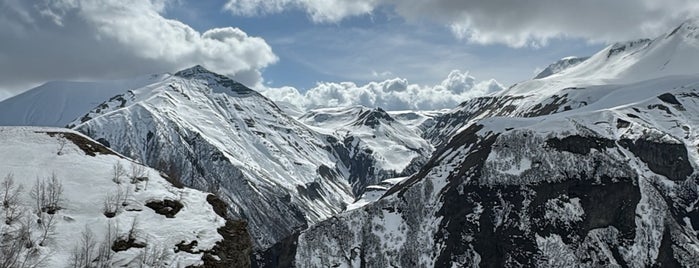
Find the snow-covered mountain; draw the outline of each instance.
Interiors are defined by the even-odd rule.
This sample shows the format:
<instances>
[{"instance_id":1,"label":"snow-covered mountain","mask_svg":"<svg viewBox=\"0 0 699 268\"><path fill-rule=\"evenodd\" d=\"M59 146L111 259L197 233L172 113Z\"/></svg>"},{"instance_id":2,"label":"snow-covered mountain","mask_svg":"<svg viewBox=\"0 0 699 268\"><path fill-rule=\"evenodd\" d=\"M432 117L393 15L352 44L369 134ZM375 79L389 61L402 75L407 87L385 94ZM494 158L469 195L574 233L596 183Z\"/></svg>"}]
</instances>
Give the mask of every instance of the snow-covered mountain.
<instances>
[{"instance_id":1,"label":"snow-covered mountain","mask_svg":"<svg viewBox=\"0 0 699 268\"><path fill-rule=\"evenodd\" d=\"M382 180L400 176L410 175L426 161L433 149L431 145L421 137L419 129L408 127L380 108L373 109L360 106L352 107L328 108L313 110L298 118L299 120L319 132L335 137L344 144L349 151L348 154L354 170L349 179L355 195L360 196L368 185L379 184Z\"/></svg>"},{"instance_id":2,"label":"snow-covered mountain","mask_svg":"<svg viewBox=\"0 0 699 268\"><path fill-rule=\"evenodd\" d=\"M699 59L699 20L688 20L672 31L655 38L612 44L584 61L547 77L525 81L488 96L471 99L434 119L433 126L426 129L424 136L436 145L442 144L460 130L480 119L496 116L532 117L574 110L604 100L617 93L616 89L635 84L641 87L676 87L693 80L695 75L699 73L697 66Z\"/></svg>"},{"instance_id":3,"label":"snow-covered mountain","mask_svg":"<svg viewBox=\"0 0 699 268\"><path fill-rule=\"evenodd\" d=\"M86 157L77 152L109 148L163 172L169 181L213 192L223 199L229 217L245 221L256 252L252 257L252 265L276 267L360 267L567 266L597 267L696 266L699 255L699 172L699 72L699 22L691 19L663 36L611 45L589 58L562 59L534 78L488 96L471 99L446 112L390 112L362 107L321 109L290 115L267 98L237 82L197 66L179 72L128 81L90 84L78 83L51 83L0 103L3 125L66 125L96 140L100 145L74 132L40 129L0 129L9 152L0 165L20 169L15 172L41 177L37 170L56 169L58 177L75 175L81 184L108 191L89 179L107 176L114 161L129 162L116 153ZM176 190L164 182L164 186L133 193L134 204L161 200L152 209L166 214L173 210L172 193L190 193L176 219L190 204L201 204L200 219L174 224L200 224L201 233L224 235L223 203L206 200L205 194L191 190ZM163 230L147 230L160 244L178 243L171 259L187 263L227 260L213 245L220 238L201 234L193 247L189 232L182 243L157 235L178 230L163 226ZM95 208L85 208L90 217L71 216L95 228L104 222ZM116 254L115 263L130 263L142 252L132 248ZM251 245L220 242L226 252L249 252ZM129 204L112 217L121 221L145 214L128 210ZM79 165L94 166L101 171L92 176ZM79 143L61 143L65 137L81 137ZM31 154L43 154L38 161L26 166ZM245 237L241 221L232 232ZM37 153L33 144L54 148ZM89 194L85 202L104 204ZM156 225L171 226L148 215ZM97 85L106 90L89 95ZM68 207L60 213L79 214ZM204 200L219 214L211 214ZM162 174L148 182L166 179ZM67 158L62 148L71 148Z\"/></svg>"},{"instance_id":4,"label":"snow-covered mountain","mask_svg":"<svg viewBox=\"0 0 699 268\"><path fill-rule=\"evenodd\" d=\"M249 255L253 247L243 222L225 219L225 205L221 208L221 201L213 195L191 189L174 187L159 171L141 165L110 150L80 133L61 128L0 127L0 191L2 218L0 254L4 267L184 267L190 265L237 267L249 265Z\"/></svg>"},{"instance_id":5,"label":"snow-covered mountain","mask_svg":"<svg viewBox=\"0 0 699 268\"><path fill-rule=\"evenodd\" d=\"M219 194L229 205L231 217L247 221L256 249L260 251L306 227L340 212L362 195L368 185L378 184L383 180L417 169L432 151L432 147L420 137L416 122L429 119L422 113L401 117L405 121L396 121L384 111L367 109L353 111L350 118L337 117L336 125L308 126L286 115L276 104L254 91L226 77L210 72L199 65L177 73L152 76L142 79L101 82L52 82L0 103L0 107L17 119L18 125L66 125L91 137L108 147L166 173L179 183ZM47 120L25 120L30 113L39 114L63 114L58 118ZM100 88L88 98L81 98L96 88ZM52 105L52 98L63 105Z\"/></svg>"},{"instance_id":6,"label":"snow-covered mountain","mask_svg":"<svg viewBox=\"0 0 699 268\"><path fill-rule=\"evenodd\" d=\"M106 81L88 82L60 81L48 82L38 87L2 101L0 107L0 126L40 126L63 127L110 97L120 94L130 89L136 89L166 79L169 74L157 74L127 79Z\"/></svg>"},{"instance_id":7,"label":"snow-covered mountain","mask_svg":"<svg viewBox=\"0 0 699 268\"><path fill-rule=\"evenodd\" d=\"M601 267L696 267L699 254L699 210L696 206L699 201L699 131L699 90L697 22L688 21L675 30L656 39L612 45L583 62L547 77L523 82L497 94L471 100L434 119L434 124L423 133L438 149L417 174L401 180L376 201L345 212L311 227L299 236L292 264L298 267L359 267L363 266L436 267L521 267Z\"/></svg>"},{"instance_id":8,"label":"snow-covered mountain","mask_svg":"<svg viewBox=\"0 0 699 268\"><path fill-rule=\"evenodd\" d=\"M299 230L342 211L354 198L348 179L351 175L351 163L344 161L346 148L332 137L316 132L286 115L270 100L225 76L212 73L199 65L176 73L158 82L113 97L68 125L121 153L168 173L185 185L215 192L228 203L232 218L247 220L256 248L262 249Z\"/></svg>"}]
</instances>

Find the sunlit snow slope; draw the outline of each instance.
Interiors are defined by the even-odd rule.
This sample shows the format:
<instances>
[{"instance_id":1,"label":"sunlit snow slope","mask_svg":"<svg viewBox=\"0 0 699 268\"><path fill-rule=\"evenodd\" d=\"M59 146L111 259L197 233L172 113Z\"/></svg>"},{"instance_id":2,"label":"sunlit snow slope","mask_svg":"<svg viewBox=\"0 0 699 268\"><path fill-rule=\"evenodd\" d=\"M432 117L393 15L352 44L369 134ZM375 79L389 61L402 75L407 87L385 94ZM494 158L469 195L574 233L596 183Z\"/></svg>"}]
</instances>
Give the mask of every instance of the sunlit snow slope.
<instances>
[{"instance_id":1,"label":"sunlit snow slope","mask_svg":"<svg viewBox=\"0 0 699 268\"><path fill-rule=\"evenodd\" d=\"M62 127L109 98L130 89L135 89L167 78L169 75L164 74L160 75L151 75L129 79L97 82L78 82L62 81L50 82L0 102L0 126L43 126Z\"/></svg>"},{"instance_id":2,"label":"sunlit snow slope","mask_svg":"<svg viewBox=\"0 0 699 268\"><path fill-rule=\"evenodd\" d=\"M232 255L241 254L246 257L250 253L251 245L244 226L235 228L236 222L228 222L212 206L218 199L209 194L191 189L174 187L158 171L145 167L119 155L77 132L56 128L0 127L0 175L3 205L0 209L3 223L0 229L3 239L1 244L3 261L9 260L11 243L19 243L20 252L16 263L7 267L33 267L35 263L42 267L72 267L76 256L89 262L80 265L111 267L179 267L204 264L203 260L208 258L208 265L218 264L228 266L236 266L243 263L227 262ZM43 206L40 211L32 194L37 181L48 181L53 175L62 187L57 211ZM228 252L223 255L218 255L225 244L236 243L244 248L247 240L247 252ZM153 205L165 202L176 203L171 210ZM116 180L114 173L114 166L122 166L124 171ZM178 250L178 245L194 245L189 250ZM7 180L10 176L14 178L14 186L8 187ZM243 236L230 235L237 231L242 232ZM16 196L16 202L6 202ZM91 234L90 241L85 238L87 233ZM77 253L90 255L80 257ZM106 209L107 204L113 209ZM22 232L23 227L29 231Z\"/></svg>"},{"instance_id":3,"label":"sunlit snow slope","mask_svg":"<svg viewBox=\"0 0 699 268\"><path fill-rule=\"evenodd\" d=\"M333 141L332 137L314 131L283 113L273 102L254 91L224 76L212 73L199 65L177 73L159 82L114 96L75 121L69 126L94 138L117 151L166 172L186 185L216 192L230 204L230 211L234 217L246 220L257 246L263 248L293 233L343 210L354 198L348 180L351 163L342 161L339 151L346 151L343 145Z\"/></svg>"}]
</instances>

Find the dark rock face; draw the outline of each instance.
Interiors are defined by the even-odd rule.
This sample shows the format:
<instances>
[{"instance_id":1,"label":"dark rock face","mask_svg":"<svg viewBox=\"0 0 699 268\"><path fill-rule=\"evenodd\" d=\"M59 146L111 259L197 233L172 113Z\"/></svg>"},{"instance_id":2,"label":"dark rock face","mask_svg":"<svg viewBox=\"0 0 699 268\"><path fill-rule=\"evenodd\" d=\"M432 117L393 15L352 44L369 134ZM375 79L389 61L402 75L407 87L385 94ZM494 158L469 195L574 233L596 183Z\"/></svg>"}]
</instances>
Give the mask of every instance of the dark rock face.
<instances>
[{"instance_id":1,"label":"dark rock face","mask_svg":"<svg viewBox=\"0 0 699 268\"><path fill-rule=\"evenodd\" d=\"M463 255L473 248L480 256L480 267L535 266L541 257L535 235L548 236L554 234L559 236L568 244L581 244L591 230L612 227L620 231L622 244L628 245L633 241L635 234L635 209L641 197L639 189L628 179L622 182L614 182L610 180L601 184L577 179L560 183L521 187L511 186L485 187L471 184L462 189L466 195L458 195L455 190L445 193L445 204L452 204L443 207L439 215L443 216L446 224L436 238L447 237L444 242L447 247L441 253L436 266L444 267L454 262L458 256ZM562 196L564 200L579 199L585 214L581 220L568 225L558 226L556 222L546 218L547 204L554 200L558 201ZM529 220L532 224L531 228L522 228L521 221L529 216L528 213L532 213ZM483 210L477 218L470 217L478 206ZM505 215L497 215L502 212L503 204L509 207ZM462 240L463 235L474 237L470 240ZM503 222L498 222L502 218L507 219ZM533 200L527 205L526 200ZM616 261L623 263L623 258Z\"/></svg>"},{"instance_id":2,"label":"dark rock face","mask_svg":"<svg viewBox=\"0 0 699 268\"><path fill-rule=\"evenodd\" d=\"M425 178L431 169L438 165L440 162L439 156L445 153L451 148L457 148L464 145L477 143L479 139L476 133L482 129L483 125L472 125L457 136L450 140L448 144L437 151L433 156L422 168L419 172L405 181L395 186L387 191L384 196L388 196L398 192L404 191L409 186ZM493 140L489 141L491 146L496 137L492 137ZM488 150L487 146L484 150ZM485 155L487 158L487 151Z\"/></svg>"},{"instance_id":3,"label":"dark rock face","mask_svg":"<svg viewBox=\"0 0 699 268\"><path fill-rule=\"evenodd\" d=\"M567 93L562 95L555 95L551 96L550 101L543 105L539 103L532 107L531 110L522 115L525 117L533 117L552 114L558 111L564 104L568 102ZM564 110L571 110L569 108Z\"/></svg>"},{"instance_id":4,"label":"dark rock face","mask_svg":"<svg viewBox=\"0 0 699 268\"><path fill-rule=\"evenodd\" d=\"M142 248L146 247L146 244L142 242L137 242L133 237L130 237L126 238L116 239L113 243L111 248L114 252L118 252L125 251L131 248Z\"/></svg>"},{"instance_id":5,"label":"dark rock face","mask_svg":"<svg viewBox=\"0 0 699 268\"><path fill-rule=\"evenodd\" d=\"M47 135L54 137L65 139L73 143L79 147L86 155L92 156L96 156L97 154L110 155L116 155L115 153L103 145L95 142L82 136L72 133L50 132L46 132Z\"/></svg>"},{"instance_id":6,"label":"dark rock face","mask_svg":"<svg viewBox=\"0 0 699 268\"><path fill-rule=\"evenodd\" d=\"M561 151L565 151L578 154L585 155L589 153L591 149L602 150L606 148L613 148L615 145L614 141L608 139L595 137L588 137L576 135L571 135L573 136L568 136L561 139L555 137L546 141L547 145L557 150Z\"/></svg>"},{"instance_id":7,"label":"dark rock face","mask_svg":"<svg viewBox=\"0 0 699 268\"><path fill-rule=\"evenodd\" d=\"M224 238L221 241L217 242L212 249L204 252L202 259L205 263L199 267L209 268L240 267L250 267L253 244L250 236L248 232L248 227L246 222L237 220L230 219L227 214L227 207L226 203L214 195L208 195L207 200L212 206L215 212L220 216L226 219L226 224L217 230L219 234Z\"/></svg>"},{"instance_id":8,"label":"dark rock face","mask_svg":"<svg viewBox=\"0 0 699 268\"><path fill-rule=\"evenodd\" d=\"M145 204L148 207L154 210L158 214L166 216L168 218L174 218L177 213L183 208L183 204L178 201L165 199L161 201L151 201Z\"/></svg>"},{"instance_id":9,"label":"dark rock face","mask_svg":"<svg viewBox=\"0 0 699 268\"><path fill-rule=\"evenodd\" d=\"M359 115L357 120L355 124L362 124L374 128L381 124L381 121L390 122L394 122L395 120L381 108L377 108L373 110L368 110L363 112Z\"/></svg>"},{"instance_id":10,"label":"dark rock face","mask_svg":"<svg viewBox=\"0 0 699 268\"><path fill-rule=\"evenodd\" d=\"M512 130L501 133L490 132L481 125L474 124L457 135L437 151L418 173L392 188L377 202L356 210L347 212L312 227L301 234L295 248L297 266L371 265L414 267L478 266L483 267L629 267L659 265L670 267L687 266L695 255L690 247L683 222L699 221L699 210L694 205L699 196L691 165L682 159L687 159L684 145L663 144L645 139L616 141L585 129L579 134L541 137L534 131L524 132ZM652 174L642 174L628 161L632 156L648 164L652 171L675 180L678 184L673 188L662 182L663 178ZM634 257L629 252L640 247L654 253ZM665 234L654 241L650 234L657 230ZM497 164L508 161L521 164L508 166ZM630 157L623 148L634 154Z\"/></svg>"},{"instance_id":11,"label":"dark rock face","mask_svg":"<svg viewBox=\"0 0 699 268\"><path fill-rule=\"evenodd\" d=\"M626 128L628 128L631 124L630 122L622 119L617 119L617 121L616 125L617 129Z\"/></svg>"},{"instance_id":12,"label":"dark rock face","mask_svg":"<svg viewBox=\"0 0 699 268\"><path fill-rule=\"evenodd\" d=\"M501 98L495 97L479 97L465 102L459 105L459 109L451 113L447 113L437 117L431 122L432 126L428 128L423 132L423 136L431 142L438 150L448 142L451 137L455 135L458 129L472 119L479 116L484 115L488 116L493 115L498 115L497 109L503 107L508 107L510 97Z\"/></svg>"},{"instance_id":13,"label":"dark rock face","mask_svg":"<svg viewBox=\"0 0 699 268\"><path fill-rule=\"evenodd\" d=\"M659 99L664 102L674 105L681 105L681 104L674 95L673 95L669 93L664 93L666 94L659 95L658 98Z\"/></svg>"},{"instance_id":14,"label":"dark rock face","mask_svg":"<svg viewBox=\"0 0 699 268\"><path fill-rule=\"evenodd\" d=\"M628 139L623 139L618 142L623 147L628 149L645 162L652 171L658 174L665 176L669 179L676 181L680 181L685 180L688 176L694 172L689 160L686 148L684 144L678 144L662 143L644 139L639 139L633 142Z\"/></svg>"},{"instance_id":15,"label":"dark rock face","mask_svg":"<svg viewBox=\"0 0 699 268\"><path fill-rule=\"evenodd\" d=\"M395 172L376 169L376 161L371 150L367 148L361 148L358 143L354 143L356 138L352 136L348 136L344 140L340 141L333 137L326 137L329 144L328 151L331 152L341 160L344 166L349 168L349 176L348 181L352 187L353 196L361 196L364 192L367 186L377 184L383 180L398 176ZM336 171L321 166L318 171L321 176L325 177L330 174L334 174L339 177Z\"/></svg>"},{"instance_id":16,"label":"dark rock face","mask_svg":"<svg viewBox=\"0 0 699 268\"><path fill-rule=\"evenodd\" d=\"M252 267L287 268L294 267L295 256L297 247L297 242L300 232L298 232L284 239L262 252L256 253L253 257Z\"/></svg>"},{"instance_id":17,"label":"dark rock face","mask_svg":"<svg viewBox=\"0 0 699 268\"><path fill-rule=\"evenodd\" d=\"M608 53L607 57L611 57L619 54L628 50L637 48L645 46L651 43L652 39L640 39L636 40L627 42L615 43L610 49Z\"/></svg>"},{"instance_id":18,"label":"dark rock face","mask_svg":"<svg viewBox=\"0 0 699 268\"><path fill-rule=\"evenodd\" d=\"M534 77L534 79L541 79L552 75L560 72L566 69L574 66L588 59L590 57L580 57L582 58L575 57L570 58L565 58L558 61L550 65Z\"/></svg>"},{"instance_id":19,"label":"dark rock face","mask_svg":"<svg viewBox=\"0 0 699 268\"><path fill-rule=\"evenodd\" d=\"M436 265L444 267L451 265L453 258L463 254L474 246L477 251L484 253L483 258L488 259L496 257L505 257L504 253L508 251L504 246L512 250L515 246L526 250L526 244L511 244L508 240L497 239L494 235L492 225L487 216L481 216L478 224L469 224L467 216L473 214L476 207L474 201L481 202L487 208L489 201L488 192L484 192L476 186L472 190L468 187L459 191L459 186L470 178L479 177L481 170L495 140L496 136L491 137L477 144L478 138L475 132L481 128L475 128L464 133L463 139L453 139L448 148L455 148L453 143L473 144L477 146L466 158L457 169L457 175L449 178L447 189L442 198L444 206L436 213L445 218L441 221L440 230L434 239L439 240L447 238L441 242L446 246L437 259ZM469 234L475 236L475 246L462 239L462 234ZM477 194L481 192L485 196L475 196L461 195L465 192ZM500 234L508 236L512 234Z\"/></svg>"}]
</instances>

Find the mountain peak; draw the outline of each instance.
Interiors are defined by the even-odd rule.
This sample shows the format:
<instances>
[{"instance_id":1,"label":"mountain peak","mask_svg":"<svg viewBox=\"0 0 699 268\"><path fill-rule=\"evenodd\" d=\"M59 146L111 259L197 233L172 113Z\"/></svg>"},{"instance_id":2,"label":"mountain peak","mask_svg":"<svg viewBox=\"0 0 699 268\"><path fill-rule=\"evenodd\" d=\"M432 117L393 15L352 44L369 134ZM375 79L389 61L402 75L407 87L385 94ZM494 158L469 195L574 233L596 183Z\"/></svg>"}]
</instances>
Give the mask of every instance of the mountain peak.
<instances>
[{"instance_id":1,"label":"mountain peak","mask_svg":"<svg viewBox=\"0 0 699 268\"><path fill-rule=\"evenodd\" d=\"M255 91L240 83L230 78L230 77L213 72L200 65L197 65L177 72L173 75L175 76L187 79L195 79L207 81L208 85L218 92L227 93L230 91L240 94L247 94L255 92Z\"/></svg>"},{"instance_id":2,"label":"mountain peak","mask_svg":"<svg viewBox=\"0 0 699 268\"><path fill-rule=\"evenodd\" d=\"M575 66L584 61L590 57L579 57L571 56L569 57L565 57L551 64L546 68L534 77L534 79L541 79L552 75L560 72L571 67Z\"/></svg>"},{"instance_id":3,"label":"mountain peak","mask_svg":"<svg viewBox=\"0 0 699 268\"><path fill-rule=\"evenodd\" d=\"M374 128L380 124L381 124L381 121L390 122L396 121L391 116L380 107L377 107L373 109L363 110L359 116L355 124L360 125L365 125Z\"/></svg>"},{"instance_id":4,"label":"mountain peak","mask_svg":"<svg viewBox=\"0 0 699 268\"><path fill-rule=\"evenodd\" d=\"M682 23L676 28L667 35L666 38L668 38L679 33L680 36L684 36L689 37L694 39L699 38L699 18L691 18L686 20Z\"/></svg>"},{"instance_id":5,"label":"mountain peak","mask_svg":"<svg viewBox=\"0 0 699 268\"><path fill-rule=\"evenodd\" d=\"M191 78L200 74L215 74L207 69L201 65L197 65L181 70L175 73L174 75L177 76L185 78Z\"/></svg>"}]
</instances>

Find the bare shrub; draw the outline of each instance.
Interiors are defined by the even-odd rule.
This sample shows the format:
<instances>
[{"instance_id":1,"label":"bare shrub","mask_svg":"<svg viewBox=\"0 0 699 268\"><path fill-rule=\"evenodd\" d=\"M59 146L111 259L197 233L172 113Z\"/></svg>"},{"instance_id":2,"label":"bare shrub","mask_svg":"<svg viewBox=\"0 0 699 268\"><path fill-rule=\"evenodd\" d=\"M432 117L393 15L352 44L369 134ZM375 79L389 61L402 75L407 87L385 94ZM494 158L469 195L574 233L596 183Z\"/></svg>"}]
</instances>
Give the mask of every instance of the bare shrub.
<instances>
[{"instance_id":1,"label":"bare shrub","mask_svg":"<svg viewBox=\"0 0 699 268\"><path fill-rule=\"evenodd\" d=\"M11 224L21 215L21 211L19 201L19 197L23 190L23 185L15 185L14 174L8 174L0 184L2 208L4 209L5 219L6 224Z\"/></svg>"},{"instance_id":2,"label":"bare shrub","mask_svg":"<svg viewBox=\"0 0 699 268\"><path fill-rule=\"evenodd\" d=\"M37 267L43 264L48 256L42 256L35 246L31 238L31 218L27 216L24 216L13 225L7 225L0 229L0 234L2 238L0 241L0 268L28 268Z\"/></svg>"},{"instance_id":3,"label":"bare shrub","mask_svg":"<svg viewBox=\"0 0 699 268\"><path fill-rule=\"evenodd\" d=\"M35 201L35 207L37 211L37 215L41 212L45 212L52 215L62 208L62 201L63 188L62 184L55 174L54 172L49 178L37 179L35 184L30 191L30 195Z\"/></svg>"},{"instance_id":4,"label":"bare shrub","mask_svg":"<svg viewBox=\"0 0 699 268\"><path fill-rule=\"evenodd\" d=\"M125 201L123 199L124 193L121 187L117 186L115 192L106 195L103 201L103 212L106 217L111 218L117 214L119 210L120 204L124 204Z\"/></svg>"},{"instance_id":5,"label":"bare shrub","mask_svg":"<svg viewBox=\"0 0 699 268\"><path fill-rule=\"evenodd\" d=\"M118 162L113 166L112 171L112 181L118 184L122 183L124 178L127 176L127 172L123 165L119 162Z\"/></svg>"},{"instance_id":6,"label":"bare shrub","mask_svg":"<svg viewBox=\"0 0 699 268\"><path fill-rule=\"evenodd\" d=\"M169 267L168 262L172 257L172 253L170 249L163 247L159 245L152 245L148 242L147 245L144 249L140 256L140 266L138 266L142 268L151 267Z\"/></svg>"},{"instance_id":7,"label":"bare shrub","mask_svg":"<svg viewBox=\"0 0 699 268\"><path fill-rule=\"evenodd\" d=\"M108 221L107 226L107 231L105 234L105 236L99 246L98 250L97 263L96 268L107 268L112 267L111 259L113 254L111 247L115 240L118 232L117 228L114 227L111 221Z\"/></svg>"},{"instance_id":8,"label":"bare shrub","mask_svg":"<svg viewBox=\"0 0 699 268\"><path fill-rule=\"evenodd\" d=\"M76 245L71 253L70 263L70 267L77 268L84 268L93 267L92 263L95 258L95 248L97 244L96 238L94 233L86 225L82 231L77 245Z\"/></svg>"},{"instance_id":9,"label":"bare shrub","mask_svg":"<svg viewBox=\"0 0 699 268\"><path fill-rule=\"evenodd\" d=\"M130 183L135 184L148 178L146 176L147 174L145 167L139 164L133 162L132 161L131 166Z\"/></svg>"},{"instance_id":10,"label":"bare shrub","mask_svg":"<svg viewBox=\"0 0 699 268\"><path fill-rule=\"evenodd\" d=\"M39 244L41 246L45 246L45 242L55 234L55 228L58 220L55 214L40 213L40 217L37 221L39 225L40 229Z\"/></svg>"}]
</instances>

